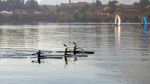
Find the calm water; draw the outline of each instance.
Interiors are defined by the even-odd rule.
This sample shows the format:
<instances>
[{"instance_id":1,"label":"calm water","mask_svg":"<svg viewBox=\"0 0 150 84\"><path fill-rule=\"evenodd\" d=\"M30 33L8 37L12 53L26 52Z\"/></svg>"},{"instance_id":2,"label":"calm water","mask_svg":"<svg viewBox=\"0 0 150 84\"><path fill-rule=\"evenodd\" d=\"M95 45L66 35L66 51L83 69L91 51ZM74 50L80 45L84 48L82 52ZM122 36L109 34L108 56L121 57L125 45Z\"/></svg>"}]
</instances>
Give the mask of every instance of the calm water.
<instances>
[{"instance_id":1,"label":"calm water","mask_svg":"<svg viewBox=\"0 0 150 84\"><path fill-rule=\"evenodd\" d=\"M0 28L0 78L1 84L61 84L150 84L150 33L146 32L144 33L142 28L138 24L130 25L122 25L119 27L112 27L112 25L93 24L41 24L37 25L1 25ZM90 55L86 58L78 58L78 61L74 62L72 57L68 59L69 63L66 66L63 59L42 59L42 64L35 63L31 63L32 60L37 60L30 58L30 54L35 53L37 50L50 51L64 50L63 44L67 44L71 47L73 47L72 42L77 42L79 46L86 50L95 51L95 55ZM24 59L4 58L7 57L12 57L15 56L29 56L28 58Z\"/></svg>"}]
</instances>

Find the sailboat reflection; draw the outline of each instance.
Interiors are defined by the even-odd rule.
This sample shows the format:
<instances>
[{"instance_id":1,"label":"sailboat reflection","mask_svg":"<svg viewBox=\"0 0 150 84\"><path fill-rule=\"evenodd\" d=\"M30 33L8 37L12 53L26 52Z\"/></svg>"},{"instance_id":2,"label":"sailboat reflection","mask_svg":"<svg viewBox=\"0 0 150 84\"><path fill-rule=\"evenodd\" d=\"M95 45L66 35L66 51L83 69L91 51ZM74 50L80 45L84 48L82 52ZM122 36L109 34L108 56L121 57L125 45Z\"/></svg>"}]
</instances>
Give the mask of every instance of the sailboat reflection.
<instances>
[{"instance_id":1,"label":"sailboat reflection","mask_svg":"<svg viewBox=\"0 0 150 84\"><path fill-rule=\"evenodd\" d=\"M141 27L143 27L143 31L145 35L147 32L147 24L146 24Z\"/></svg>"},{"instance_id":2,"label":"sailboat reflection","mask_svg":"<svg viewBox=\"0 0 150 84\"><path fill-rule=\"evenodd\" d=\"M148 25L146 24L142 24L141 28L142 30L141 34L142 32L142 41L140 38L140 50L141 48L140 52L141 50L141 57L142 55L141 60L142 61L149 61L147 58L148 55L149 57L149 38ZM140 37L141 39L141 36Z\"/></svg>"},{"instance_id":3,"label":"sailboat reflection","mask_svg":"<svg viewBox=\"0 0 150 84\"><path fill-rule=\"evenodd\" d=\"M119 26L115 26L115 43L117 48L121 47L120 46L121 34L121 27Z\"/></svg>"},{"instance_id":4,"label":"sailboat reflection","mask_svg":"<svg viewBox=\"0 0 150 84\"><path fill-rule=\"evenodd\" d=\"M147 28L147 24L146 24L142 26L144 35L144 41L148 42L147 41L148 33Z\"/></svg>"}]
</instances>

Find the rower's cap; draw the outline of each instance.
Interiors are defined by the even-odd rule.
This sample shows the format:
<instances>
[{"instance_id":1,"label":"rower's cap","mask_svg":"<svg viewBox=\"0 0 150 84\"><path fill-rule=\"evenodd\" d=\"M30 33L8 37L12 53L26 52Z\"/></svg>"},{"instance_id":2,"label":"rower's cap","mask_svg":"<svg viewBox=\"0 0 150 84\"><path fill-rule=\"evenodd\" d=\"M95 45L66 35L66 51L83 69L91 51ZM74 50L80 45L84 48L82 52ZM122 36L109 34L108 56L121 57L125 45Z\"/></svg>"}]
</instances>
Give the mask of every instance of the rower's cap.
<instances>
[{"instance_id":1,"label":"rower's cap","mask_svg":"<svg viewBox=\"0 0 150 84\"><path fill-rule=\"evenodd\" d=\"M68 45L64 44L65 47L68 47L66 46Z\"/></svg>"}]
</instances>

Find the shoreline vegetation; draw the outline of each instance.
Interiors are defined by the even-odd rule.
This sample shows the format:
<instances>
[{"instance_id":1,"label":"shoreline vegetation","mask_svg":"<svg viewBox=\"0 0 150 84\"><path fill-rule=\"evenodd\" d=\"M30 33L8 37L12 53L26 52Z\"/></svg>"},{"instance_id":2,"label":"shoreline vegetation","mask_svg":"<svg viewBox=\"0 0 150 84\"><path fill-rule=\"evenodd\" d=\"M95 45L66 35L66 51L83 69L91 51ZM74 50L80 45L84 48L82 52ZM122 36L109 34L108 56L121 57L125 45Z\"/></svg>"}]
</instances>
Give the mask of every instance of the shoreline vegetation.
<instances>
[{"instance_id":1,"label":"shoreline vegetation","mask_svg":"<svg viewBox=\"0 0 150 84\"><path fill-rule=\"evenodd\" d=\"M0 24L6 23L23 24L27 24L45 23L77 23L75 22L88 23L90 22L95 23L112 23L114 22L114 18L116 14L119 14L123 23L140 23L143 16L146 16L149 20L150 18L150 1L148 0L141 0L138 2L133 3L135 4L129 5L121 4L116 0L109 1L108 4L103 4L100 0L96 0L92 3L82 2L74 3L68 2L70 3L62 3L59 5L39 5L36 0L26 0L28 1L20 0L10 0L2 1L0 0Z\"/></svg>"},{"instance_id":2,"label":"shoreline vegetation","mask_svg":"<svg viewBox=\"0 0 150 84\"><path fill-rule=\"evenodd\" d=\"M5 22L1 23L0 24L1 25L106 25L104 24L109 25L114 25L114 21L113 23L109 23L105 22L106 23L94 22L29 22L31 23L27 22L26 23L24 22L8 22L4 23ZM132 25L141 25L141 23L121 23L121 25L127 25L125 24ZM147 23L147 25L150 25L150 23Z\"/></svg>"}]
</instances>

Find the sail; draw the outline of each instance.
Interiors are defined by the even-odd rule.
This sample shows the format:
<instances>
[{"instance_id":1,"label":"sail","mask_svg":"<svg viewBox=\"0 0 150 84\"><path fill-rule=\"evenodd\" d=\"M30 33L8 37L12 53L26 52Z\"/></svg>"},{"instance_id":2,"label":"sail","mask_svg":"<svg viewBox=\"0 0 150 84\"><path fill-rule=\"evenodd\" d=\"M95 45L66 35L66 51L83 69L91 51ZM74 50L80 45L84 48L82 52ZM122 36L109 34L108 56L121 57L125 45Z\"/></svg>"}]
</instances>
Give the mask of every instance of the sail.
<instances>
[{"instance_id":1,"label":"sail","mask_svg":"<svg viewBox=\"0 0 150 84\"><path fill-rule=\"evenodd\" d=\"M148 17L144 16L143 15L142 22L141 24L146 25L147 25L147 18Z\"/></svg>"},{"instance_id":2,"label":"sail","mask_svg":"<svg viewBox=\"0 0 150 84\"><path fill-rule=\"evenodd\" d=\"M141 23L143 27L143 31L146 32L147 30L147 17L145 16L143 16L142 21L142 23Z\"/></svg>"},{"instance_id":3,"label":"sail","mask_svg":"<svg viewBox=\"0 0 150 84\"><path fill-rule=\"evenodd\" d=\"M115 18L115 25L120 25L121 23L121 19L119 15L116 15Z\"/></svg>"}]
</instances>

